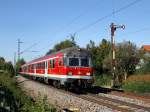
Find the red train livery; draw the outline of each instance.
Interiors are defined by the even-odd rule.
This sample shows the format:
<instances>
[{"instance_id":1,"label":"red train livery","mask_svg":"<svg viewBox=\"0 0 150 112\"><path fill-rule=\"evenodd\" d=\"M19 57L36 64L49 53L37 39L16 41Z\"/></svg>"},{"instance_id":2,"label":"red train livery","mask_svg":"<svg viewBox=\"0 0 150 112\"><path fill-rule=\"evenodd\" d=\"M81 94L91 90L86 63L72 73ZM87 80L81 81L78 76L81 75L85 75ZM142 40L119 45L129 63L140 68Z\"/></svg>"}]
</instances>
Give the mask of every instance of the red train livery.
<instances>
[{"instance_id":1,"label":"red train livery","mask_svg":"<svg viewBox=\"0 0 150 112\"><path fill-rule=\"evenodd\" d=\"M59 87L62 85L63 85L68 88L71 87L77 87L75 86L82 87L89 87L92 85L93 81L93 71L91 61L91 57L90 53L86 50L74 47L70 48L68 48L46 56L36 59L25 64L21 66L21 69L20 74L25 75L27 75L35 79L39 79L53 84L54 86Z\"/></svg>"}]
</instances>

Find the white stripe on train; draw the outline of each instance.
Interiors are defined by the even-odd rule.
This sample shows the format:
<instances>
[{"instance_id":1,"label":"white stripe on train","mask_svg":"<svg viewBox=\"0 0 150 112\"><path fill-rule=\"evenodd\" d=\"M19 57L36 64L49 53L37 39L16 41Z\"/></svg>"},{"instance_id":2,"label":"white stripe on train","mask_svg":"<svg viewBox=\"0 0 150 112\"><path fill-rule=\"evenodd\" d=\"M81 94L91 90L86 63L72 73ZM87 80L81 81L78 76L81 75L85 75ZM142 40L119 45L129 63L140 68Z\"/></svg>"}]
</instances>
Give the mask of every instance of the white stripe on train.
<instances>
[{"instance_id":1,"label":"white stripe on train","mask_svg":"<svg viewBox=\"0 0 150 112\"><path fill-rule=\"evenodd\" d=\"M92 79L92 76L82 76L74 75L72 76L64 75L50 74L36 74L32 73L20 72L22 74L28 74L33 76L42 77L55 78L61 78L65 79L69 78L76 79Z\"/></svg>"}]
</instances>

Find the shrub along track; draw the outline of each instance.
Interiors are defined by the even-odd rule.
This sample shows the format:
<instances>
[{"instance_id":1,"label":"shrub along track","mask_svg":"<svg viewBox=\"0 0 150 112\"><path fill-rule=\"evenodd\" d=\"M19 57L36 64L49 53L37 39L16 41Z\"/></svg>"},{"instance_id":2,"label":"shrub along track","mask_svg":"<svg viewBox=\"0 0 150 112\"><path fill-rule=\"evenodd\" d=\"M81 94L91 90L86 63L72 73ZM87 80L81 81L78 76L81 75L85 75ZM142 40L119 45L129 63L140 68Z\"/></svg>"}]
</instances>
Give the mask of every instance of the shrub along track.
<instances>
[{"instance_id":1,"label":"shrub along track","mask_svg":"<svg viewBox=\"0 0 150 112\"><path fill-rule=\"evenodd\" d=\"M47 87L56 91L58 91L65 94L70 94L68 95L74 96L87 101L92 102L96 104L110 108L115 111L127 112L128 111L137 111L141 112L145 111L149 112L150 110L150 108L148 107L138 105L127 102L121 101L118 99L114 99L103 96L99 96L96 94L86 93L88 94L81 94L72 92L66 91L62 89L57 89L51 86L44 84L40 83L40 85ZM23 83L25 82L20 82Z\"/></svg>"}]
</instances>

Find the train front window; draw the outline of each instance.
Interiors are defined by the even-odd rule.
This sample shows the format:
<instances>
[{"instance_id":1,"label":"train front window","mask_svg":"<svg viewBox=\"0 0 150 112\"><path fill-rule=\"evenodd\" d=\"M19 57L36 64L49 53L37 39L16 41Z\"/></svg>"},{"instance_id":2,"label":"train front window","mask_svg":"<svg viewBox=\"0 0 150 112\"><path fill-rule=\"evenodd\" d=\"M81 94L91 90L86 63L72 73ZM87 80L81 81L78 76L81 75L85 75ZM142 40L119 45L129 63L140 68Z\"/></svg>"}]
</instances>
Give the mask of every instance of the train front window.
<instances>
[{"instance_id":1,"label":"train front window","mask_svg":"<svg viewBox=\"0 0 150 112\"><path fill-rule=\"evenodd\" d=\"M85 67L89 67L89 59L87 58L81 58L81 66Z\"/></svg>"},{"instance_id":2,"label":"train front window","mask_svg":"<svg viewBox=\"0 0 150 112\"><path fill-rule=\"evenodd\" d=\"M79 58L69 58L69 66L79 66Z\"/></svg>"}]
</instances>

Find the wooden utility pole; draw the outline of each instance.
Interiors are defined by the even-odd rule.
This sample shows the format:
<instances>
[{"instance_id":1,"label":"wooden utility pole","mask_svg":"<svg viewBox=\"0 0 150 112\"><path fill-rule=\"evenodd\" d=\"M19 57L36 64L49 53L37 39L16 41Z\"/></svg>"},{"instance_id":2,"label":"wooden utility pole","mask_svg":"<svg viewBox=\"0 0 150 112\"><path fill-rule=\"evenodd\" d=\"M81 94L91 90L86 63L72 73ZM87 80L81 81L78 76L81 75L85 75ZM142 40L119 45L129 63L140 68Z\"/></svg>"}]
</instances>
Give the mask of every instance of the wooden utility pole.
<instances>
[{"instance_id":1,"label":"wooden utility pole","mask_svg":"<svg viewBox=\"0 0 150 112\"><path fill-rule=\"evenodd\" d=\"M115 46L115 32L117 28L120 28L125 29L125 26L123 25L116 25L113 23L112 22L110 28L111 26L111 36L112 50L112 75L113 79L112 82L112 86L116 85L114 84L115 78L116 65L115 52L116 51Z\"/></svg>"}]
</instances>

